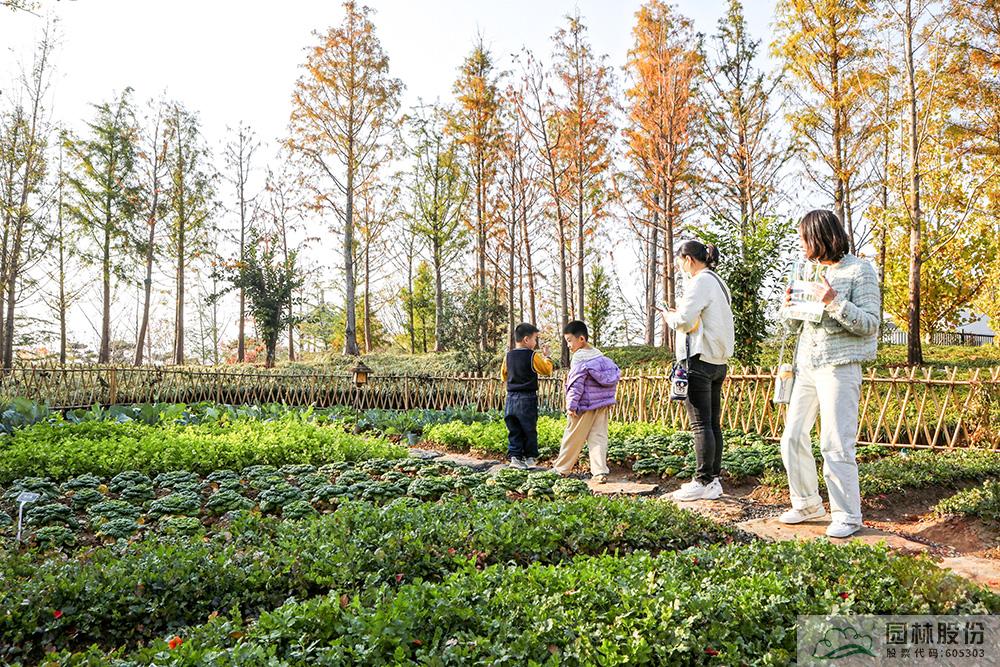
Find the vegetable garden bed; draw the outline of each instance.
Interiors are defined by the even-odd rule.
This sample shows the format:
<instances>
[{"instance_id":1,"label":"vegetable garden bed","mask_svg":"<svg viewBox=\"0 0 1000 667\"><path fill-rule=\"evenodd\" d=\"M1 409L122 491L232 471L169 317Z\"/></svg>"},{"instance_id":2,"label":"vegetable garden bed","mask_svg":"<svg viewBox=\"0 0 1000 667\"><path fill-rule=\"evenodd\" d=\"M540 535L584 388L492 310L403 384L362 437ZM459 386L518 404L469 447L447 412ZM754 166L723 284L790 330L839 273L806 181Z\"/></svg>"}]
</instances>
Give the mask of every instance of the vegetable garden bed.
<instances>
[{"instance_id":1,"label":"vegetable garden bed","mask_svg":"<svg viewBox=\"0 0 1000 667\"><path fill-rule=\"evenodd\" d=\"M490 476L442 461L413 459L389 440L410 432L450 449L501 456L507 443L499 415L465 410L392 412L162 405L4 416L0 450L0 591L0 663L81 665L410 664L787 664L795 649L796 616L815 613L1000 613L1000 597L936 567L929 559L897 555L881 547L823 543L766 543L661 500L591 497L584 481L506 469ZM874 446L860 449L863 493L875 498L940 485L984 484L939 504L939 513L992 516L1000 455L980 451L896 453ZM609 458L618 471L674 486L694 472L691 436L654 423L612 424ZM729 485L782 484L779 446L752 434L728 432L725 465ZM17 494L26 489L43 497L27 509L27 547L12 549ZM543 453L555 452L564 425L560 417L546 416L540 422Z\"/></svg>"}]
</instances>

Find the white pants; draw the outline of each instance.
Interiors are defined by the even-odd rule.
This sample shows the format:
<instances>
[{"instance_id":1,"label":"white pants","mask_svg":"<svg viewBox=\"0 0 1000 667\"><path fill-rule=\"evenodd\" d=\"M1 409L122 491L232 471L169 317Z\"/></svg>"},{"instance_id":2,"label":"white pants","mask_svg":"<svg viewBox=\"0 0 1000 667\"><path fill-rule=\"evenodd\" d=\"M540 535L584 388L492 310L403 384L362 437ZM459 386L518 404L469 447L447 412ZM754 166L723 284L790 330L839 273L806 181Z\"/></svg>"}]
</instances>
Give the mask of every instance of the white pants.
<instances>
[{"instance_id":1,"label":"white pants","mask_svg":"<svg viewBox=\"0 0 1000 667\"><path fill-rule=\"evenodd\" d=\"M798 509L812 508L823 503L819 494L816 464L812 451L810 434L818 414L821 418L820 445L823 458L823 474L828 491L833 519L860 526L862 521L856 449L862 374L860 363L816 368L798 367L781 444L782 460L787 471L792 507Z\"/></svg>"},{"instance_id":2,"label":"white pants","mask_svg":"<svg viewBox=\"0 0 1000 667\"><path fill-rule=\"evenodd\" d=\"M590 471L592 475L607 475L609 471L607 463L607 454L609 435L609 424L610 406L580 413L575 416L568 416L567 426L562 440L559 454L553 463L553 468L564 475L569 474L577 462L585 443L588 447L590 462Z\"/></svg>"}]
</instances>

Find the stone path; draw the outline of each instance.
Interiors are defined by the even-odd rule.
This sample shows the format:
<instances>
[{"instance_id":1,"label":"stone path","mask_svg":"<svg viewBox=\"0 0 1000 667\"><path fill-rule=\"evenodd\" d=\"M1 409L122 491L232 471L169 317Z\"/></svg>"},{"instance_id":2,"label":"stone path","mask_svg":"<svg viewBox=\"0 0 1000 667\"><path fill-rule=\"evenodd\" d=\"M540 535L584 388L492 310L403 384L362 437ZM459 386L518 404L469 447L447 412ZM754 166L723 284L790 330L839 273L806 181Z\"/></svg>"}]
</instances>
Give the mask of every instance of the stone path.
<instances>
[{"instance_id":1,"label":"stone path","mask_svg":"<svg viewBox=\"0 0 1000 667\"><path fill-rule=\"evenodd\" d=\"M724 524L733 526L767 541L829 539L834 542L860 541L869 544L884 543L893 550L907 554L928 553L931 547L893 533L866 526L847 539L827 538L825 532L830 517L794 525L781 524L775 516L756 516L764 507L755 507L753 502L727 495L712 501L705 500L675 503L667 494L660 498ZM1000 593L1000 560L963 556L940 559L938 565ZM595 494L612 496L619 495L650 496L658 492L658 485L633 482L623 477L612 477L604 484L597 484L591 479L586 480L590 488ZM503 461L482 459L476 456L449 453L445 454L430 450L410 449L411 455L421 458L447 461L494 474L507 466Z\"/></svg>"}]
</instances>

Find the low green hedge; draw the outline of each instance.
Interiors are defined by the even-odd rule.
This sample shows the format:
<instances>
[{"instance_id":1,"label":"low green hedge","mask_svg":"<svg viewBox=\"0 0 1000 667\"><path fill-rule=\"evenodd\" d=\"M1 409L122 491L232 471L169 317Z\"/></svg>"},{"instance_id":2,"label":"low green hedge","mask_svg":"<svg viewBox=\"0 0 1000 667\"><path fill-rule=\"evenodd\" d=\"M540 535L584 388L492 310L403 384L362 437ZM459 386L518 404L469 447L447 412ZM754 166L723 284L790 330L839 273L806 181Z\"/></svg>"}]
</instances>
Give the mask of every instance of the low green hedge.
<instances>
[{"instance_id":1,"label":"low green hedge","mask_svg":"<svg viewBox=\"0 0 1000 667\"><path fill-rule=\"evenodd\" d=\"M494 456L506 455L508 444L506 426L502 420L471 423L456 421L431 426L424 431L425 440L459 451L469 451ZM674 433L674 429L658 423L636 422L612 422L609 426L609 449L652 436L666 436ZM566 425L566 419L562 417L540 416L538 420L538 437L540 458L553 458L558 452Z\"/></svg>"},{"instance_id":2,"label":"low green hedge","mask_svg":"<svg viewBox=\"0 0 1000 667\"><path fill-rule=\"evenodd\" d=\"M335 426L326 426L289 414L268 422L240 420L232 422L212 422L185 426L173 425L152 426L137 422L40 423L20 430L0 441L0 486L21 477L45 476L61 481L87 473L109 477L130 469L153 475L178 469L207 474L218 469L238 469L257 464L313 463L318 464L374 458L398 458L406 455L406 450L381 439L350 434Z\"/></svg>"},{"instance_id":3,"label":"low green hedge","mask_svg":"<svg viewBox=\"0 0 1000 667\"><path fill-rule=\"evenodd\" d=\"M559 502L471 503L461 499L433 504L403 498L385 507L351 502L331 514L302 522L282 522L252 517L206 539L149 539L96 549L75 561L56 557L39 563L30 555L7 554L0 562L0 662L38 659L46 647L78 649L96 641L104 650L137 642L204 621L211 613L237 609L247 615L273 608L290 597L306 598L333 590L377 596L384 587L417 580L437 580L467 565L557 563L578 555L686 548L695 544L732 540L732 531L667 503L585 497Z\"/></svg>"},{"instance_id":4,"label":"low green hedge","mask_svg":"<svg viewBox=\"0 0 1000 667\"><path fill-rule=\"evenodd\" d=\"M1000 452L976 449L958 449L947 451L925 450L908 450L873 460L859 462L859 480L862 497L871 497L902 492L908 489L953 485L961 481L985 479L992 476L1000 475ZM781 471L767 473L762 481L766 485L787 488L787 476ZM819 480L820 486L824 486L822 475Z\"/></svg>"},{"instance_id":5,"label":"low green hedge","mask_svg":"<svg viewBox=\"0 0 1000 667\"><path fill-rule=\"evenodd\" d=\"M179 665L310 664L381 665L385 664L596 665L626 664L671 665L725 664L788 665L795 657L797 616L807 614L907 614L998 613L1000 598L940 569L927 559L897 556L882 548L856 544L839 546L819 541L695 548L682 552L577 559L556 566L537 564L525 569L500 565L480 571L467 567L442 581L406 582L392 595L373 601L340 589L312 600L290 602L248 624L220 617L177 638L172 650L164 639L128 657L133 664ZM61 664L91 664L103 658L96 651L87 656L61 656Z\"/></svg>"},{"instance_id":6,"label":"low green hedge","mask_svg":"<svg viewBox=\"0 0 1000 667\"><path fill-rule=\"evenodd\" d=\"M190 471L172 471L151 477L137 470L126 471L109 479L87 473L59 485L47 478L21 478L0 495L0 548L15 548L17 497L24 490L42 495L25 509L24 542L46 549L95 545L152 533L197 533L208 526L225 525L231 512L254 511L294 519L332 511L349 499L383 504L404 496L429 501L455 496L480 500L516 500L526 497L552 499L591 493L585 481L561 478L554 472L505 469L492 476L450 462L407 459L372 459L356 465L346 462L323 465L293 464L283 466L253 465L241 471L217 470L204 478Z\"/></svg>"},{"instance_id":7,"label":"low green hedge","mask_svg":"<svg viewBox=\"0 0 1000 667\"><path fill-rule=\"evenodd\" d=\"M987 480L982 486L966 489L939 502L934 509L935 513L941 516L958 515L981 518L1000 523L1000 480Z\"/></svg>"}]
</instances>

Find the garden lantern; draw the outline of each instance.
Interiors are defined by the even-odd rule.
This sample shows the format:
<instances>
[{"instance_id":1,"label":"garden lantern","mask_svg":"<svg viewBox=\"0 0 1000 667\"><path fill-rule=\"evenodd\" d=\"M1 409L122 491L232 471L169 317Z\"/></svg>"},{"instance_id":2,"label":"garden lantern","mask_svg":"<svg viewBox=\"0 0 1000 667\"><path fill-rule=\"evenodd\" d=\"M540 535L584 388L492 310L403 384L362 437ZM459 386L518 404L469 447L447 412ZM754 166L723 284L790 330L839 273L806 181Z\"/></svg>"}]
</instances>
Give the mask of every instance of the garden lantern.
<instances>
[{"instance_id":1,"label":"garden lantern","mask_svg":"<svg viewBox=\"0 0 1000 667\"><path fill-rule=\"evenodd\" d=\"M364 364L364 362L359 360L358 364L352 369L354 384L359 387L367 384L371 369Z\"/></svg>"}]
</instances>

